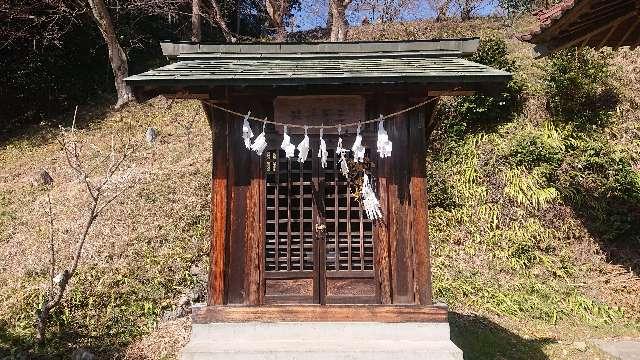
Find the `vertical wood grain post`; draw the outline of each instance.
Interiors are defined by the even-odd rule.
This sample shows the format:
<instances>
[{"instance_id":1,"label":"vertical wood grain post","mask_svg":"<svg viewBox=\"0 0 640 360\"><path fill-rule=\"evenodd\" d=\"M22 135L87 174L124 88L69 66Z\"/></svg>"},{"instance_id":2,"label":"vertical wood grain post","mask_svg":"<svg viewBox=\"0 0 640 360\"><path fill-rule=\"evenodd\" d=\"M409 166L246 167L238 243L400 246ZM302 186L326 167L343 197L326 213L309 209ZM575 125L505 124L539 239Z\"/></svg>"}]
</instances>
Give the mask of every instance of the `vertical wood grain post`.
<instances>
[{"instance_id":1,"label":"vertical wood grain post","mask_svg":"<svg viewBox=\"0 0 640 360\"><path fill-rule=\"evenodd\" d=\"M226 296L225 271L226 251L228 240L228 197L229 193L228 184L228 170L227 166L228 158L228 128L229 124L224 113L205 105L207 115L212 133L212 166L211 223L210 268L208 283L208 305L224 305Z\"/></svg>"},{"instance_id":2,"label":"vertical wood grain post","mask_svg":"<svg viewBox=\"0 0 640 360\"><path fill-rule=\"evenodd\" d=\"M426 149L427 145L426 130L427 126L426 119L430 120L435 107L435 102L412 114L410 118L410 139L411 175L410 184L411 206L411 233L413 249L413 272L415 303L422 305L432 305L432 294L429 235L428 230L428 214L426 168Z\"/></svg>"},{"instance_id":3,"label":"vertical wood grain post","mask_svg":"<svg viewBox=\"0 0 640 360\"><path fill-rule=\"evenodd\" d=\"M376 277L378 286L380 304L392 304L391 266L390 261L389 216L388 193L388 183L390 175L390 165L388 159L383 159L378 161L378 191L383 219L375 223L375 240L374 251L375 261L374 268L376 272ZM376 114L384 113L385 109L385 96L381 94L377 94L374 105L372 104Z\"/></svg>"},{"instance_id":4,"label":"vertical wood grain post","mask_svg":"<svg viewBox=\"0 0 640 360\"><path fill-rule=\"evenodd\" d=\"M387 182L388 225L390 253L392 294L392 304L411 304L415 302L413 272L413 256L411 227L410 178L410 163L409 118L408 113L402 113L394 117L385 123L390 138L393 142L392 164L388 167ZM384 113L388 114L402 109L407 106L406 99L401 95L399 96L388 96Z\"/></svg>"}]
</instances>

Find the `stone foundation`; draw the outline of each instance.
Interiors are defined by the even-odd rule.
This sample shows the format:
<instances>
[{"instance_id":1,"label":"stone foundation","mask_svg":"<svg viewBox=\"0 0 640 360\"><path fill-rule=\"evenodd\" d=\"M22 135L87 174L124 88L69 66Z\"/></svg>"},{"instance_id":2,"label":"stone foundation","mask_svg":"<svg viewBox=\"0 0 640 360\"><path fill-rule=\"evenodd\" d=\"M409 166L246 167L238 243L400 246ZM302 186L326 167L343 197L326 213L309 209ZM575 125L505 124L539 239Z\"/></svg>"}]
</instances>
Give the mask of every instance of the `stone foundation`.
<instances>
[{"instance_id":1,"label":"stone foundation","mask_svg":"<svg viewBox=\"0 0 640 360\"><path fill-rule=\"evenodd\" d=\"M391 323L365 322L278 322L274 323L248 322L246 323L224 323L194 324L190 341L181 353L181 359L186 360L215 359L238 360L316 360L325 359L374 360L390 359L419 360L463 360L463 352L450 341L450 332L448 323Z\"/></svg>"}]
</instances>

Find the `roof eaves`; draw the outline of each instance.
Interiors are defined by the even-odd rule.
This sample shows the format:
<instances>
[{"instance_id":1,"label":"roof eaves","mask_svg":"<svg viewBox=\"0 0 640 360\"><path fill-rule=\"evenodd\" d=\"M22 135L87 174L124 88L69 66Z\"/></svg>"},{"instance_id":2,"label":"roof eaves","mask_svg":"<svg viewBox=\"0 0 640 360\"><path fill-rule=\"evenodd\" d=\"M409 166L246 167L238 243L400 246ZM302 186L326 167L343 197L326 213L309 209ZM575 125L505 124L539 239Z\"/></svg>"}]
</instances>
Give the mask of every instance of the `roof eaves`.
<instances>
[{"instance_id":1,"label":"roof eaves","mask_svg":"<svg viewBox=\"0 0 640 360\"><path fill-rule=\"evenodd\" d=\"M361 77L346 75L336 75L326 76L322 75L303 77L272 77L252 78L233 76L223 79L214 79L206 77L195 77L183 78L179 76L168 76L151 78L135 75L127 78L126 82L134 82L139 86L151 85L160 86L180 85L185 86L215 86L219 85L238 86L284 86L307 85L332 85L355 84L418 84L441 83L503 83L509 81L512 77L510 73L499 72L495 73L451 73L446 75L434 74L424 76L408 75L389 75L379 74L375 76Z\"/></svg>"},{"instance_id":2,"label":"roof eaves","mask_svg":"<svg viewBox=\"0 0 640 360\"><path fill-rule=\"evenodd\" d=\"M526 33L518 36L519 39L523 41L536 43L536 38L540 35L547 29L551 27L570 11L575 8L579 0L564 0L548 9L541 10L533 14L537 17L539 23L537 27Z\"/></svg>"}]
</instances>

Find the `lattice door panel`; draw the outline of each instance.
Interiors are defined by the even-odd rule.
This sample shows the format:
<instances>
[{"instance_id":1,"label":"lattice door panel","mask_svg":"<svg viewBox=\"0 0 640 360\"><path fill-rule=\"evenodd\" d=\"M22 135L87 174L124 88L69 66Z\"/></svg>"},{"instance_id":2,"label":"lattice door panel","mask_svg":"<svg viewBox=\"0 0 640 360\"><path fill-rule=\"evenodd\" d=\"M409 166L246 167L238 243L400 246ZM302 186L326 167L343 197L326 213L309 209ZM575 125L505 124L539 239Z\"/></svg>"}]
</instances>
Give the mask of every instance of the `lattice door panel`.
<instances>
[{"instance_id":1,"label":"lattice door panel","mask_svg":"<svg viewBox=\"0 0 640 360\"><path fill-rule=\"evenodd\" d=\"M317 148L313 145L311 155L303 165L295 158L287 160L283 150L269 150L265 152L265 257L264 261L265 279L265 304L311 303L377 303L373 256L374 243L373 222L367 219L362 208L351 192L349 181L340 173L338 159L334 149L329 149L328 167L323 170L317 157Z\"/></svg>"},{"instance_id":2,"label":"lattice door panel","mask_svg":"<svg viewBox=\"0 0 640 360\"><path fill-rule=\"evenodd\" d=\"M352 192L352 184L340 171L339 156L334 149L330 149L328 167L320 170L324 191L324 202L326 231L324 252L325 260L325 286L324 303L349 303L353 304L366 303L378 303L378 294L374 271L374 223L366 217L364 210ZM370 158L370 150L365 154Z\"/></svg>"},{"instance_id":3,"label":"lattice door panel","mask_svg":"<svg viewBox=\"0 0 640 360\"><path fill-rule=\"evenodd\" d=\"M339 157L332 148L329 152L329 159L327 168L323 170L325 189L325 209L327 230L326 235L326 271L373 271L373 248L374 244L373 233L373 222L367 218L362 207L351 191L351 182L340 172Z\"/></svg>"},{"instance_id":4,"label":"lattice door panel","mask_svg":"<svg viewBox=\"0 0 640 360\"><path fill-rule=\"evenodd\" d=\"M271 272L314 271L313 212L313 168L311 158L302 164L295 159L288 160L282 150L271 150L266 152L266 226L265 271Z\"/></svg>"}]
</instances>

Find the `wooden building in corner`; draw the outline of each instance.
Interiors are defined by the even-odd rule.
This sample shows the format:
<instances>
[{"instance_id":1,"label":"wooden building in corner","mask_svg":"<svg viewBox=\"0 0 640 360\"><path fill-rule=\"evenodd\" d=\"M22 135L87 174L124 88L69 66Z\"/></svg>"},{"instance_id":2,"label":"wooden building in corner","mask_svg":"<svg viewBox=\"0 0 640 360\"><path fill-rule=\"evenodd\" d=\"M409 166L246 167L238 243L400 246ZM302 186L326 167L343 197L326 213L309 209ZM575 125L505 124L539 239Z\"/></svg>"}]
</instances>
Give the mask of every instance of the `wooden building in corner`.
<instances>
[{"instance_id":1,"label":"wooden building in corner","mask_svg":"<svg viewBox=\"0 0 640 360\"><path fill-rule=\"evenodd\" d=\"M384 323L447 324L447 309L432 304L425 160L428 135L434 126L433 112L438 96L496 92L511 78L510 74L463 59L477 49L479 39L397 42L245 44L222 45L179 43L163 43L163 53L173 60L172 64L127 79L140 100L162 94L169 97L201 99L212 130L211 259L207 306L193 308L194 333L191 341L214 341L211 336L196 334L196 327L215 324L302 326L307 322L331 324ZM319 165L317 131L310 131L311 156L303 163L287 158L280 148L283 128L266 124L268 147L261 157L245 148L242 138L242 117L225 110L286 123L306 125L335 125L377 118L379 114L392 114L431 99L427 104L384 121L394 149L390 158L378 159L376 152L376 124L363 127L363 137L384 219L376 222L367 219L352 191L353 185L339 172L336 131L326 128L323 134L329 148L329 159L326 169ZM345 147L351 147L355 128L342 128ZM293 144L299 143L303 134L290 127ZM261 122L251 121L255 135L262 130ZM298 351L303 351L306 343L299 338ZM235 333L253 333L245 329ZM219 343L211 348L225 348Z\"/></svg>"},{"instance_id":2,"label":"wooden building in corner","mask_svg":"<svg viewBox=\"0 0 640 360\"><path fill-rule=\"evenodd\" d=\"M564 0L548 9L544 9L536 13L539 24L528 33L520 36L520 40L536 44L535 52L542 56L571 47L589 47L598 49L605 47L617 48L627 46L634 48L640 45L640 0Z\"/></svg>"}]
</instances>

